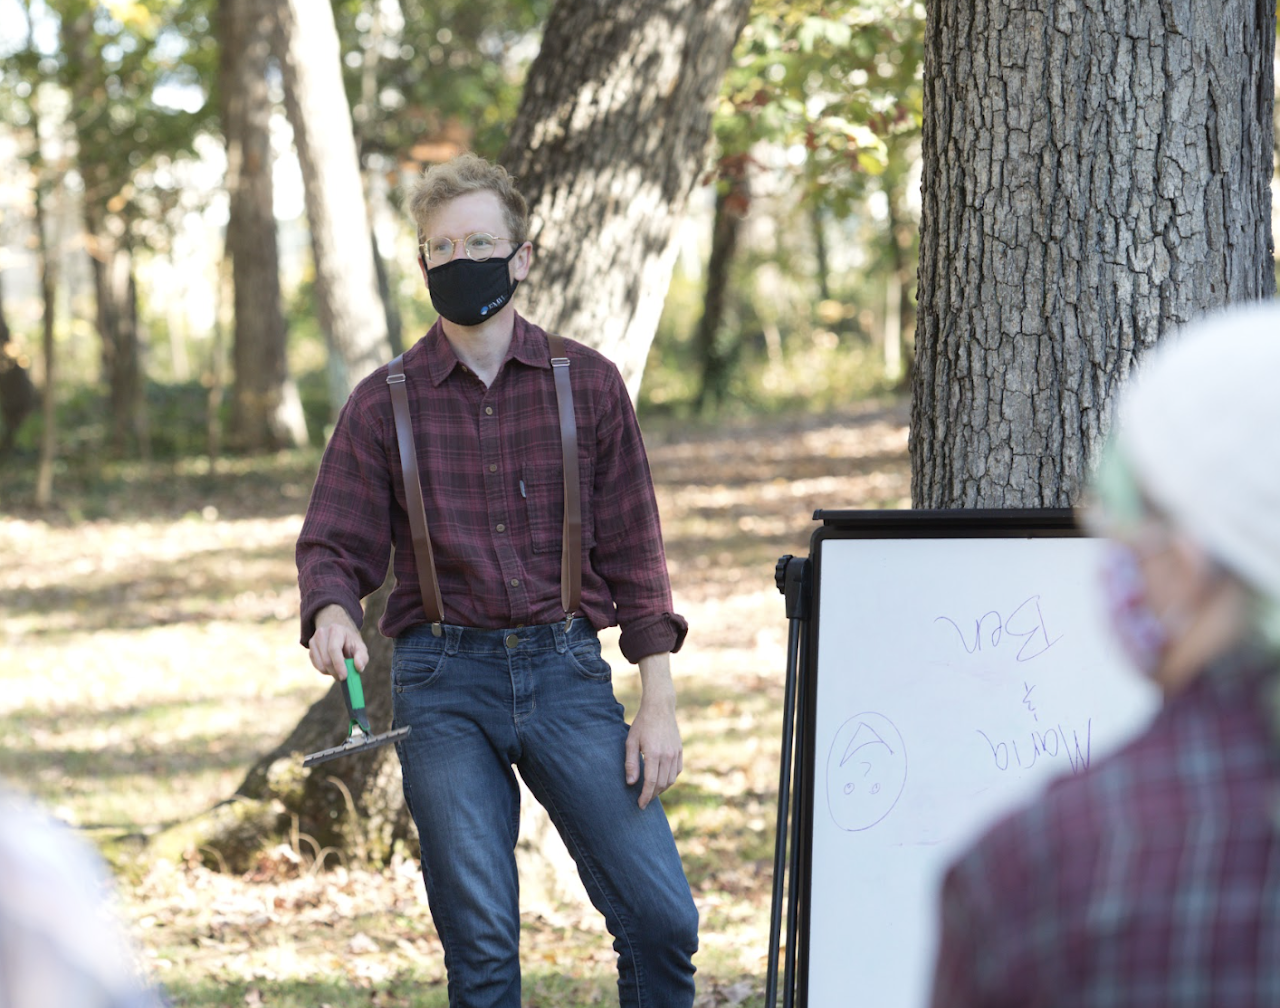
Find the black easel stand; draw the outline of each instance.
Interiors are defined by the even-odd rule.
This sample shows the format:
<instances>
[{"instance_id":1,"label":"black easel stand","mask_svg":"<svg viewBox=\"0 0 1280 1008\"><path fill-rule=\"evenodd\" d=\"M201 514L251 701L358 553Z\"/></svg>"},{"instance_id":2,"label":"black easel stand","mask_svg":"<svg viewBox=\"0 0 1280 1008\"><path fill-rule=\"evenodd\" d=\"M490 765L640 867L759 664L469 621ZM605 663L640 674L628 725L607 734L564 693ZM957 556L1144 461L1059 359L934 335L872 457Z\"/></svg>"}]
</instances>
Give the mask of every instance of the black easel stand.
<instances>
[{"instance_id":1,"label":"black easel stand","mask_svg":"<svg viewBox=\"0 0 1280 1008\"><path fill-rule=\"evenodd\" d=\"M797 723L797 698L801 682L800 671L803 667L804 627L809 618L811 588L809 559L786 555L778 560L774 579L786 602L786 611L790 626L784 701L784 714L774 864L772 905L765 1004L766 1008L776 1007L783 910L787 909L786 952L782 1005L791 1008L794 1000L794 973L798 911L796 896L799 856L797 829L800 817L791 810L791 796L799 793L800 727ZM792 829L787 831L790 812ZM788 859L788 838L792 843Z\"/></svg>"}]
</instances>

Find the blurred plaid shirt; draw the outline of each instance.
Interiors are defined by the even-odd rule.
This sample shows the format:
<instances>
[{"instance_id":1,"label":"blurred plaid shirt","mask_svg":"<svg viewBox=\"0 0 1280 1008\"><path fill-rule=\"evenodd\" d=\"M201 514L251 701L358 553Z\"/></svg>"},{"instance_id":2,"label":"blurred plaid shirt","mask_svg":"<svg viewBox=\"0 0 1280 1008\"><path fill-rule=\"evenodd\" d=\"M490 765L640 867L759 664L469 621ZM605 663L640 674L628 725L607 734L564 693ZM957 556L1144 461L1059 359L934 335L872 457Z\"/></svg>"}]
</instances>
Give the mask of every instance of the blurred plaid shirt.
<instances>
[{"instance_id":1,"label":"blurred plaid shirt","mask_svg":"<svg viewBox=\"0 0 1280 1008\"><path fill-rule=\"evenodd\" d=\"M932 1005L937 1008L1070 1006L1152 1008L1280 1006L1280 752L1263 715L1275 669L1243 650L1219 661L1165 706L1144 734L1087 774L1058 781L1035 804L1003 820L952 867L943 886L941 940Z\"/></svg>"},{"instance_id":2,"label":"blurred plaid shirt","mask_svg":"<svg viewBox=\"0 0 1280 1008\"><path fill-rule=\"evenodd\" d=\"M403 356L425 505L447 623L480 628L502 628L562 621L561 588L563 469L558 412L545 332L517 315L512 342L499 374L489 389L459 361L438 323ZM566 339L577 422L583 525L582 615L598 629L621 623L620 648L629 660L678 649L688 625L674 613L657 508L645 451L628 392L615 366L598 352ZM415 562L385 365L359 383L342 410L320 467L296 550L302 601L302 643L310 641L318 609L337 602L360 623L359 600L382 584L394 541L396 585L379 628L390 638L425 620Z\"/></svg>"}]
</instances>

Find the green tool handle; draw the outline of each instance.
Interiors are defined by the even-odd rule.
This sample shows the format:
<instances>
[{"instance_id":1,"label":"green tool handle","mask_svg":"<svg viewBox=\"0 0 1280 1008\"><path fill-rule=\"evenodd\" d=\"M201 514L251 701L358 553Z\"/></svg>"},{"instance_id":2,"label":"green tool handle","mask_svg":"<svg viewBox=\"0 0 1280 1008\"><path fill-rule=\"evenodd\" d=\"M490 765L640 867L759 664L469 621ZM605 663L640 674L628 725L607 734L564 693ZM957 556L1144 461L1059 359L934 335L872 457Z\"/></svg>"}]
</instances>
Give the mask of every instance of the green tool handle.
<instances>
[{"instance_id":1,"label":"green tool handle","mask_svg":"<svg viewBox=\"0 0 1280 1008\"><path fill-rule=\"evenodd\" d=\"M341 681L343 697L347 708L350 720L350 726L349 731L357 725L367 734L373 734L370 725L365 707L365 701L361 676L357 670L353 659L347 657L345 661L347 672L347 677Z\"/></svg>"}]
</instances>

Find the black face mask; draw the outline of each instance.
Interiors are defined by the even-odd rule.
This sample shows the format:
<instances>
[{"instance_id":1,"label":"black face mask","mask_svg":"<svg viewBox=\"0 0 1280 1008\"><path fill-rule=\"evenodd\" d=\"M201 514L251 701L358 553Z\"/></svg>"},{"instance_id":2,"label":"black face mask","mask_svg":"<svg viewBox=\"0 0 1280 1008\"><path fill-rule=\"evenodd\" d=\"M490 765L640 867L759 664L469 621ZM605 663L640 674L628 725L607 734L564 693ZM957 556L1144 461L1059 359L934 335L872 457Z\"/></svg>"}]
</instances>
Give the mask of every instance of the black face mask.
<instances>
[{"instance_id":1,"label":"black face mask","mask_svg":"<svg viewBox=\"0 0 1280 1008\"><path fill-rule=\"evenodd\" d=\"M508 304L520 281L510 280L508 265L518 249L505 258L494 257L480 262L465 258L458 258L426 271L428 287L432 303L439 315L457 325L474 326L481 324Z\"/></svg>"}]
</instances>

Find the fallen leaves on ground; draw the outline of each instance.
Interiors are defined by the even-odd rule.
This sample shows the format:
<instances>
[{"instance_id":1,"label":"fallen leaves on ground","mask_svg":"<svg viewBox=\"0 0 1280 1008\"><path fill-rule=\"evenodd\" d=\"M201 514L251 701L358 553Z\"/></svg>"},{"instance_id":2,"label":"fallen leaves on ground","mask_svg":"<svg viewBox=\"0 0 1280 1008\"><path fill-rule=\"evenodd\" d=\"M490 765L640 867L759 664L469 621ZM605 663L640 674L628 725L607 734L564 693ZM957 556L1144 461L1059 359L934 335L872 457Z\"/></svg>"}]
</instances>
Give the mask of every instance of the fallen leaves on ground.
<instances>
[{"instance_id":1,"label":"fallen leaves on ground","mask_svg":"<svg viewBox=\"0 0 1280 1008\"><path fill-rule=\"evenodd\" d=\"M230 794L255 756L276 743L324 688L296 641L297 591L291 557L305 495L264 501L260 517L243 485L203 473L186 500L181 478L166 476L162 506L148 517L146 480L139 481L134 499L111 502L111 521L51 520L29 513L0 516L0 643L11 658L0 674L7 701L0 729L25 743L0 755L0 773L27 781L64 819L95 831L144 833L164 822L197 814ZM787 636L784 606L773 579L778 556L807 554L815 509L908 506L905 404L859 406L837 416L785 418L705 427L659 423L646 429L678 609L691 620L689 640L675 663L687 769L665 799L702 918L698 1006L760 1005L767 957L774 826ZM241 877L209 870L196 855L186 862L148 861L122 881L122 902L154 975L161 980L219 978L245 984L243 1005L268 1005L273 982L333 978L369 993L363 1004L416 1005L388 986L398 976L433 989L444 983L443 960L415 859L402 856L382 872L336 865L317 872L308 852L282 845ZM609 1003L614 953L599 917L589 909L529 905L521 934L529 1005L565 1005L568 988L586 1003ZM623 702L635 702L634 676L618 675ZM254 470L253 494L270 485L270 472ZM616 662L616 636L605 643Z\"/></svg>"}]
</instances>

